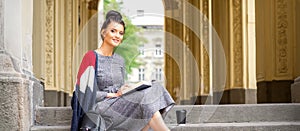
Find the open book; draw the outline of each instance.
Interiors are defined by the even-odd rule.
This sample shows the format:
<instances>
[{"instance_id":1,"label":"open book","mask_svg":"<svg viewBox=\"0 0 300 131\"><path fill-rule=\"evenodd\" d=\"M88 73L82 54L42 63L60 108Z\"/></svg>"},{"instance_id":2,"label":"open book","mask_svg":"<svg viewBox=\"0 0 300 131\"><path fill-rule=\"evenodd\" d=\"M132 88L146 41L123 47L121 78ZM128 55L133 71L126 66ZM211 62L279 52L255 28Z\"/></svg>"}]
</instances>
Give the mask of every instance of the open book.
<instances>
[{"instance_id":1,"label":"open book","mask_svg":"<svg viewBox=\"0 0 300 131\"><path fill-rule=\"evenodd\" d=\"M147 81L143 81L139 82L135 84L127 85L123 90L121 87L121 90L122 94L126 94L132 92L141 90L151 87L152 83Z\"/></svg>"}]
</instances>

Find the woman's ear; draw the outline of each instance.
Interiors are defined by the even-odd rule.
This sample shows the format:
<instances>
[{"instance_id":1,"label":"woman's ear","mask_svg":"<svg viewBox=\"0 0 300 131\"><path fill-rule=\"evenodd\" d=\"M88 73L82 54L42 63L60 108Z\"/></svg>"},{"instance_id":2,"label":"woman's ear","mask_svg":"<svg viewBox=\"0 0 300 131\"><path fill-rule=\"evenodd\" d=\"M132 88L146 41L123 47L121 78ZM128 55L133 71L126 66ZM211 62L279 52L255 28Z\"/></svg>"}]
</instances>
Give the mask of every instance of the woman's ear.
<instances>
[{"instance_id":1,"label":"woman's ear","mask_svg":"<svg viewBox=\"0 0 300 131\"><path fill-rule=\"evenodd\" d=\"M103 37L104 38L106 34L106 32L107 31L103 30L102 29L101 34Z\"/></svg>"}]
</instances>

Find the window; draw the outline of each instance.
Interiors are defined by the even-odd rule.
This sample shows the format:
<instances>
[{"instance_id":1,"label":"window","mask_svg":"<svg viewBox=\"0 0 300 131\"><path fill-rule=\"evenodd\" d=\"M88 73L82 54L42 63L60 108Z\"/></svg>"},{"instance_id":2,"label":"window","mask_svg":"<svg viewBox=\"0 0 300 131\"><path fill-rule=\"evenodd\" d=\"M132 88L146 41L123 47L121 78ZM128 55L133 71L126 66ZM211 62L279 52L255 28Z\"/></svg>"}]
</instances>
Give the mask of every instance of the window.
<instances>
[{"instance_id":1,"label":"window","mask_svg":"<svg viewBox=\"0 0 300 131\"><path fill-rule=\"evenodd\" d=\"M145 54L144 49L144 45L143 45L139 47L139 50L140 56L145 56L144 52Z\"/></svg>"},{"instance_id":2,"label":"window","mask_svg":"<svg viewBox=\"0 0 300 131\"><path fill-rule=\"evenodd\" d=\"M160 46L160 44L156 44L155 47L156 47L155 50L155 56L162 56L161 44Z\"/></svg>"},{"instance_id":3,"label":"window","mask_svg":"<svg viewBox=\"0 0 300 131\"><path fill-rule=\"evenodd\" d=\"M145 80L144 68L139 68L139 81Z\"/></svg>"},{"instance_id":4,"label":"window","mask_svg":"<svg viewBox=\"0 0 300 131\"><path fill-rule=\"evenodd\" d=\"M144 16L144 10L137 10L137 16Z\"/></svg>"},{"instance_id":5,"label":"window","mask_svg":"<svg viewBox=\"0 0 300 131\"><path fill-rule=\"evenodd\" d=\"M155 69L156 73L156 80L160 80L161 82L162 78L162 69L161 68L157 68Z\"/></svg>"}]
</instances>

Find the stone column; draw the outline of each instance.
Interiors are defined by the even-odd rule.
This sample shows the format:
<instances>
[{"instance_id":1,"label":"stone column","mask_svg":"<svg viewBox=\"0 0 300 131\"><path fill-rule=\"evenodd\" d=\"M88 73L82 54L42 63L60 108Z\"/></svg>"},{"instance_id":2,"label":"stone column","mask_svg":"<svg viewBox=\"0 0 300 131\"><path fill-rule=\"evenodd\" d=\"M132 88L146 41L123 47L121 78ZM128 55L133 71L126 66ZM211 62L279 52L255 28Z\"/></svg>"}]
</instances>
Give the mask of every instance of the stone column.
<instances>
[{"instance_id":1,"label":"stone column","mask_svg":"<svg viewBox=\"0 0 300 131\"><path fill-rule=\"evenodd\" d=\"M255 32L255 0L250 0L246 1L242 0L230 0L228 1L219 1L213 2L213 23L215 28L218 33L223 44L223 46L226 55L227 71L226 85L223 91L218 90L213 94L217 96L221 93L221 103L243 104L244 103L256 103L256 65L256 61L255 57L256 53ZM218 71L214 71L213 76L215 81L218 79ZM213 84L213 88L218 88L220 87L215 87Z\"/></svg>"},{"instance_id":2,"label":"stone column","mask_svg":"<svg viewBox=\"0 0 300 131\"><path fill-rule=\"evenodd\" d=\"M230 76L228 79L229 87L223 92L228 95L228 103L238 103L236 104L245 103L257 103L256 96L256 65L256 61L255 56L256 58L255 27L255 0L250 0L246 1L242 0L231 0L229 4L230 9L229 11L230 21L229 19L230 40L229 38L230 44L229 65L230 69L229 74L230 72Z\"/></svg>"},{"instance_id":3,"label":"stone column","mask_svg":"<svg viewBox=\"0 0 300 131\"><path fill-rule=\"evenodd\" d=\"M33 124L34 110L37 105L42 105L42 100L39 99L41 94L42 87L32 74L32 58L31 54L32 38L32 7L33 3L29 0L2 0L0 3L0 59L0 104L0 120L1 118L0 126L0 130L20 130L24 131L29 130L30 126Z\"/></svg>"},{"instance_id":4,"label":"stone column","mask_svg":"<svg viewBox=\"0 0 300 131\"><path fill-rule=\"evenodd\" d=\"M209 38L209 37L211 34L210 30L211 26L212 14L212 6L211 1L213 0L201 0L199 4L199 7L202 13L200 17L201 22L200 23L201 29L200 33L202 37L201 39L200 52L200 65L201 79L200 77L201 83L201 89L199 95L200 95L200 99L199 103L204 104L210 104L212 99L211 97L212 95L212 88L211 90L212 85L211 80L212 82L211 72L210 72L212 68L210 62L211 57L209 57L209 49L211 46L211 41Z\"/></svg>"},{"instance_id":5,"label":"stone column","mask_svg":"<svg viewBox=\"0 0 300 131\"><path fill-rule=\"evenodd\" d=\"M165 10L165 47L166 53L165 64L166 86L166 87L178 104L181 100L182 102L187 101L187 98L183 96L185 92L183 86L183 78L184 80L183 73L184 73L182 68L183 66L183 42L182 44L183 36L183 25L182 20L183 22L182 13L182 2L180 1L168 0L164 0Z\"/></svg>"}]
</instances>

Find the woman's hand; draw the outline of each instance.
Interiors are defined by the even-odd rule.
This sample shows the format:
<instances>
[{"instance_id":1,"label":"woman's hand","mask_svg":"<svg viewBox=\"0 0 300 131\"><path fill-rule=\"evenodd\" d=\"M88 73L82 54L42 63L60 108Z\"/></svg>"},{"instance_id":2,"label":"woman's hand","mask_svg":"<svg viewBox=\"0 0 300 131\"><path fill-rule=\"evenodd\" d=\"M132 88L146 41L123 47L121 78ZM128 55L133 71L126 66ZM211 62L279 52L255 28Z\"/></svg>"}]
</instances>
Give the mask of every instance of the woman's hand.
<instances>
[{"instance_id":1,"label":"woman's hand","mask_svg":"<svg viewBox=\"0 0 300 131\"><path fill-rule=\"evenodd\" d=\"M109 98L118 97L122 96L122 91L125 90L125 89L131 87L127 84L125 84L121 87L120 88L117 93L107 93L107 97Z\"/></svg>"},{"instance_id":2,"label":"woman's hand","mask_svg":"<svg viewBox=\"0 0 300 131\"><path fill-rule=\"evenodd\" d=\"M122 95L121 91L116 92L118 93L107 93L107 97L109 98L118 97L122 96Z\"/></svg>"},{"instance_id":3,"label":"woman's hand","mask_svg":"<svg viewBox=\"0 0 300 131\"><path fill-rule=\"evenodd\" d=\"M123 87L122 85L119 91L122 91L130 87L128 84L124 84Z\"/></svg>"}]
</instances>

